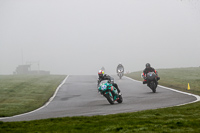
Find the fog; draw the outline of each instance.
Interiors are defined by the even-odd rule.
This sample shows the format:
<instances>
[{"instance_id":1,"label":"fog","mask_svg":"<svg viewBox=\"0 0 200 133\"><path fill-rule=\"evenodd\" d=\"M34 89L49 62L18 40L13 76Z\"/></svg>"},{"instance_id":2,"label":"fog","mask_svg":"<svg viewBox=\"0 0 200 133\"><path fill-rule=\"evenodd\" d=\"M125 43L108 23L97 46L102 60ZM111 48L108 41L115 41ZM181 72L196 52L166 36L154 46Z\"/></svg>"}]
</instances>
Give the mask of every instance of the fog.
<instances>
[{"instance_id":1,"label":"fog","mask_svg":"<svg viewBox=\"0 0 200 133\"><path fill-rule=\"evenodd\" d=\"M115 74L116 68L119 62L123 64L127 73L144 69L146 63L150 63L155 68L196 67L200 67L200 2L196 0L128 0L124 1L120 0L0 0L0 74L12 74L18 65L26 64L29 62L39 62L39 69L49 71L53 74L74 74L79 75L88 74L96 75L101 67L105 67L107 74ZM33 63L32 69L37 69L37 64Z\"/></svg>"}]
</instances>

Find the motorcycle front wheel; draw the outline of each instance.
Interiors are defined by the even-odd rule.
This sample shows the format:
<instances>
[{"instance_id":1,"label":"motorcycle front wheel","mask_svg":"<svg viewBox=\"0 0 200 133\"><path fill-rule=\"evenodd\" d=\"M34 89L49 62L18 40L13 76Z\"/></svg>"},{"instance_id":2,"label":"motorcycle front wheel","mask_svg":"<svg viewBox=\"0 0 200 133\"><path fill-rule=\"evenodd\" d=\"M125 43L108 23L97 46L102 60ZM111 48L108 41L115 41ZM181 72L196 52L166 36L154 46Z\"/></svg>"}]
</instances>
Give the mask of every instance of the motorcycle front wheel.
<instances>
[{"instance_id":1,"label":"motorcycle front wheel","mask_svg":"<svg viewBox=\"0 0 200 133\"><path fill-rule=\"evenodd\" d=\"M152 81L150 84L150 88L152 89L153 93L156 93L156 83Z\"/></svg>"},{"instance_id":2,"label":"motorcycle front wheel","mask_svg":"<svg viewBox=\"0 0 200 133\"><path fill-rule=\"evenodd\" d=\"M114 104L114 100L112 95L111 97L108 92L107 94L104 95L107 99L110 104Z\"/></svg>"}]
</instances>

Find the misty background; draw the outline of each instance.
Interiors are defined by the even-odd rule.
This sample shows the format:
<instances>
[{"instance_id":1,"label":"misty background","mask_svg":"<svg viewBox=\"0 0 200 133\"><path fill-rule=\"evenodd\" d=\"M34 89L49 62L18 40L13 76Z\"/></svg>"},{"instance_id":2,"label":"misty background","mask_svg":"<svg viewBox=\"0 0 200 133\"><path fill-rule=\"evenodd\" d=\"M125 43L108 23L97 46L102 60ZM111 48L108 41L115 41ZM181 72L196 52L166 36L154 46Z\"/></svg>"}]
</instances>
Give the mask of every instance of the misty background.
<instances>
[{"instance_id":1,"label":"misty background","mask_svg":"<svg viewBox=\"0 0 200 133\"><path fill-rule=\"evenodd\" d=\"M144 69L146 63L150 63L155 68L194 67L200 67L200 4L199 0L128 0L124 1L120 0L0 0L0 74L12 74L18 65L26 64L28 62L39 62L40 69L49 71L53 74L73 74L80 75L87 74L97 75L98 71L101 67L105 67L107 74L115 74L117 65L121 62L125 68L125 72L132 72ZM37 69L37 64L33 64L31 69Z\"/></svg>"}]
</instances>

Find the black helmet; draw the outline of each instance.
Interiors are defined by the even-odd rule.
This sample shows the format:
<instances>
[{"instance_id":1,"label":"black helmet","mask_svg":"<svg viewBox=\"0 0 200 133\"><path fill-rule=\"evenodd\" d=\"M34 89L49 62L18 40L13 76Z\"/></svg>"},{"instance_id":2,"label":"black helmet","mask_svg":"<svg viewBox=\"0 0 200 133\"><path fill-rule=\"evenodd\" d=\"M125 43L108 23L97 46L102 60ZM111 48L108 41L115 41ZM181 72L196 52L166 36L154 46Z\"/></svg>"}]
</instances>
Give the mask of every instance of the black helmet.
<instances>
[{"instance_id":1,"label":"black helmet","mask_svg":"<svg viewBox=\"0 0 200 133\"><path fill-rule=\"evenodd\" d=\"M146 68L152 67L151 66L148 62L146 65Z\"/></svg>"}]
</instances>

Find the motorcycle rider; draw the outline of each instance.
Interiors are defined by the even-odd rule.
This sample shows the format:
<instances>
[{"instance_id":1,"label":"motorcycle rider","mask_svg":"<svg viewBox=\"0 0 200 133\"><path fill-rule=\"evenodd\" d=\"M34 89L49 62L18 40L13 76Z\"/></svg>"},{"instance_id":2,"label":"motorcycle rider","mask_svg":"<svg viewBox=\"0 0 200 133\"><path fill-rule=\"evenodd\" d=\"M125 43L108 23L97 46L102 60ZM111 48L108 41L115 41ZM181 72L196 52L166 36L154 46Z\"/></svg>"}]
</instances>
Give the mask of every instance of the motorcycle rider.
<instances>
[{"instance_id":1,"label":"motorcycle rider","mask_svg":"<svg viewBox=\"0 0 200 133\"><path fill-rule=\"evenodd\" d=\"M119 71L119 70L123 70L121 71L124 72L124 68L122 64L123 63L119 63L116 70L117 74ZM120 69L121 68L123 69Z\"/></svg>"},{"instance_id":2,"label":"motorcycle rider","mask_svg":"<svg viewBox=\"0 0 200 133\"><path fill-rule=\"evenodd\" d=\"M116 88L120 96L120 92L121 92L117 84L115 82L114 84L114 78L113 78L110 76L106 74L105 75L103 70L99 70L98 75L99 76L98 81L98 85L101 81L106 80L108 80L109 82L110 83ZM110 82L112 81L113 79L113 82Z\"/></svg>"},{"instance_id":3,"label":"motorcycle rider","mask_svg":"<svg viewBox=\"0 0 200 133\"><path fill-rule=\"evenodd\" d=\"M156 70L152 67L151 67L150 63L148 63L145 65L146 67L143 71L142 77L144 78L143 83L144 84L148 83L147 82L146 77L147 73L152 72L153 72L157 75L156 80L157 78L157 82L160 78L159 76L158 78L158 75ZM156 83L158 84L158 82Z\"/></svg>"},{"instance_id":4,"label":"motorcycle rider","mask_svg":"<svg viewBox=\"0 0 200 133\"><path fill-rule=\"evenodd\" d=\"M103 70L105 73L105 69L102 65L102 68L99 70Z\"/></svg>"}]
</instances>

